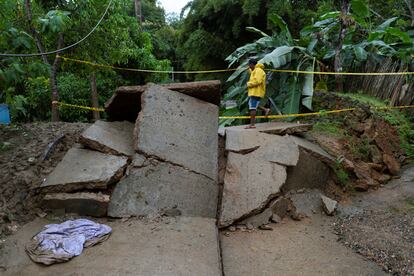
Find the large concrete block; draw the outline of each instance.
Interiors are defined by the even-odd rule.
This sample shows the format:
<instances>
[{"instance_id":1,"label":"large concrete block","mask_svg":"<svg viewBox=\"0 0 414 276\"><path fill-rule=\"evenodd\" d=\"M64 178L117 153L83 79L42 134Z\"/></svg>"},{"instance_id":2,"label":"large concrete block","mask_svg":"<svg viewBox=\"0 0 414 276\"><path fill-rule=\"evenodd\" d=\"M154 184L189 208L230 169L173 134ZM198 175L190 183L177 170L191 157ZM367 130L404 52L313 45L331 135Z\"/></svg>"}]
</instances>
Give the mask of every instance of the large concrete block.
<instances>
[{"instance_id":1,"label":"large concrete block","mask_svg":"<svg viewBox=\"0 0 414 276\"><path fill-rule=\"evenodd\" d=\"M122 177L124 170L127 165L127 158L125 157L114 156L94 151L76 148L71 148L66 154L63 159L41 185L40 188L46 192L71 192L84 189L104 189L109 185L116 182Z\"/></svg>"},{"instance_id":2,"label":"large concrete block","mask_svg":"<svg viewBox=\"0 0 414 276\"><path fill-rule=\"evenodd\" d=\"M43 202L43 207L54 209L65 209L66 213L75 213L81 215L97 217L103 217L107 215L108 206L110 199L109 195L90 193L57 193L55 194L48 194L44 197Z\"/></svg>"},{"instance_id":3,"label":"large concrete block","mask_svg":"<svg viewBox=\"0 0 414 276\"><path fill-rule=\"evenodd\" d=\"M255 152L245 155L238 154L230 152L228 156L227 170L225 176L222 203L220 213L219 226L224 227L230 225L236 220L258 212L266 206L268 202L276 196L280 191L281 186L285 183L286 177L286 171L285 167L280 165L263 160L261 156Z\"/></svg>"},{"instance_id":4,"label":"large concrete block","mask_svg":"<svg viewBox=\"0 0 414 276\"><path fill-rule=\"evenodd\" d=\"M274 135L242 129L228 129L226 132L226 150L236 152L243 153L250 152L254 150L258 151L257 155L261 156L263 160L289 166L294 166L297 164L299 156L299 151L298 147L292 138L288 135L284 136Z\"/></svg>"},{"instance_id":5,"label":"large concrete block","mask_svg":"<svg viewBox=\"0 0 414 276\"><path fill-rule=\"evenodd\" d=\"M133 140L133 136L134 124L126 121L122 122L112 122L98 121L84 131L80 137L80 142L86 146L95 150L110 154L130 156L134 155Z\"/></svg>"},{"instance_id":6,"label":"large concrete block","mask_svg":"<svg viewBox=\"0 0 414 276\"><path fill-rule=\"evenodd\" d=\"M117 89L114 94L105 104L105 109L109 119L115 121L127 120L132 122L135 121L141 108L141 96L146 90L148 86L146 85L139 86L124 86ZM213 80L211 81L203 81L195 82L177 83L161 84L160 86L170 90L182 93L187 95L219 106L221 97L221 82L217 80Z\"/></svg>"},{"instance_id":7,"label":"large concrete block","mask_svg":"<svg viewBox=\"0 0 414 276\"><path fill-rule=\"evenodd\" d=\"M212 104L204 102L189 96L154 85L150 85L148 89L142 96L142 109L138 117L135 132L135 150L150 156L155 156L159 159L165 160L184 167L190 170L204 175L216 181L217 180L218 164L217 158L218 138L217 134L218 128L218 107Z\"/></svg>"},{"instance_id":8,"label":"large concrete block","mask_svg":"<svg viewBox=\"0 0 414 276\"><path fill-rule=\"evenodd\" d=\"M145 215L168 212L173 211L178 214L186 216L195 216L216 218L216 214L218 194L218 185L212 180L207 177L190 171L178 166L167 163L151 160L146 166L140 167L130 168L129 175L121 180L116 186L111 198L108 213L110 217L121 217Z\"/></svg>"}]
</instances>

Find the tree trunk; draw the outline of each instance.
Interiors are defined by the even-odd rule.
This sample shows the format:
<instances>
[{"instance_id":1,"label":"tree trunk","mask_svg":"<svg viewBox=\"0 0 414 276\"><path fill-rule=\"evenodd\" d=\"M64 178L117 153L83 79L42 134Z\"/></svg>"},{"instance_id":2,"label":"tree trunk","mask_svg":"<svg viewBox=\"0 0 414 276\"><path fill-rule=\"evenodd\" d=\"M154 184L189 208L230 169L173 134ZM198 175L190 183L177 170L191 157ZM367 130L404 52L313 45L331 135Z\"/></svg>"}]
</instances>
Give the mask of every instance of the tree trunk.
<instances>
[{"instance_id":1,"label":"tree trunk","mask_svg":"<svg viewBox=\"0 0 414 276\"><path fill-rule=\"evenodd\" d=\"M136 18L140 27L142 26L142 9L141 0L135 0L135 12Z\"/></svg>"},{"instance_id":2,"label":"tree trunk","mask_svg":"<svg viewBox=\"0 0 414 276\"><path fill-rule=\"evenodd\" d=\"M60 59L59 54L58 52L53 63L51 67L50 81L52 97L52 122L56 122L59 121L59 114L58 107L57 103L59 99L58 95L57 78L57 70L60 63ZM59 34L58 45L58 49L62 49L63 45L64 38L62 33Z\"/></svg>"},{"instance_id":3,"label":"tree trunk","mask_svg":"<svg viewBox=\"0 0 414 276\"><path fill-rule=\"evenodd\" d=\"M350 6L349 0L343 0L342 3L340 19L341 27L339 36L338 40L338 44L335 51L334 70L336 72L342 72L342 57L341 53L349 22L348 21L348 17ZM336 83L336 90L339 91L343 91L343 76L341 75L335 75Z\"/></svg>"},{"instance_id":4,"label":"tree trunk","mask_svg":"<svg viewBox=\"0 0 414 276\"><path fill-rule=\"evenodd\" d=\"M95 73L92 73L90 77L91 87L91 91L92 91L91 95L92 107L97 108L99 108L98 94L96 82L96 77ZM95 111L94 109L93 114L93 121L96 121L100 119L100 115L99 111Z\"/></svg>"},{"instance_id":5,"label":"tree trunk","mask_svg":"<svg viewBox=\"0 0 414 276\"><path fill-rule=\"evenodd\" d=\"M39 52L41 54L45 52L44 47L34 27L33 28L32 20L31 5L30 0L25 0L26 14L30 31L34 39ZM41 57L44 63L50 65L46 55L42 55Z\"/></svg>"}]
</instances>

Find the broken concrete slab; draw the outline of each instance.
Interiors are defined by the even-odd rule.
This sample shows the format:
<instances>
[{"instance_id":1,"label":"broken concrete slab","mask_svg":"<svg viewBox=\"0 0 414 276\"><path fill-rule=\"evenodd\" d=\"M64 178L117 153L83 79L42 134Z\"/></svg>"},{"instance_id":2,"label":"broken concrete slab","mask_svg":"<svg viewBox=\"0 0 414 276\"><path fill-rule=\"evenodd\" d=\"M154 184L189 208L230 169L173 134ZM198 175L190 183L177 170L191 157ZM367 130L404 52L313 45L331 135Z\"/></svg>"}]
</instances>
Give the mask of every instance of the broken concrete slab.
<instances>
[{"instance_id":1,"label":"broken concrete slab","mask_svg":"<svg viewBox=\"0 0 414 276\"><path fill-rule=\"evenodd\" d=\"M51 209L65 209L65 213L75 213L81 215L96 217L103 217L107 215L108 204L110 200L110 196L99 193L86 193L64 193L48 194L44 197L42 205L43 207Z\"/></svg>"},{"instance_id":2,"label":"broken concrete slab","mask_svg":"<svg viewBox=\"0 0 414 276\"><path fill-rule=\"evenodd\" d=\"M247 218L239 224L250 224L257 227L268 224L272 221L272 217L276 221L280 220L287 216L287 215L291 210L291 201L283 197L279 197L271 202L268 207L260 213Z\"/></svg>"},{"instance_id":3,"label":"broken concrete slab","mask_svg":"<svg viewBox=\"0 0 414 276\"><path fill-rule=\"evenodd\" d=\"M200 275L213 276L222 275L220 252L218 240L218 234L214 219L178 217L180 218L165 218L157 222L133 219L123 222L119 220L111 221L100 220L100 222L109 225L113 230L110 238L98 246L85 249L81 256L74 258L70 262L47 267L37 265L30 260L24 250L26 242L46 224L55 223L54 221L38 220L25 225L16 235L11 236L7 242L2 244L2 249L0 253L1 274L6 276L13 275L152 275L156 276L167 275Z\"/></svg>"},{"instance_id":4,"label":"broken concrete slab","mask_svg":"<svg viewBox=\"0 0 414 276\"><path fill-rule=\"evenodd\" d=\"M337 201L331 199L321 194L322 206L326 214L331 216L332 215L333 215L337 208L338 203L337 202Z\"/></svg>"},{"instance_id":5,"label":"broken concrete slab","mask_svg":"<svg viewBox=\"0 0 414 276\"><path fill-rule=\"evenodd\" d=\"M304 188L312 189L317 188L323 190L326 186L330 177L330 170L328 166L318 158L315 158L314 155L310 154L309 151L304 151L302 148L299 152L299 160L296 166L290 167L287 168L287 178L286 183L283 187L283 191L285 192L293 190L298 190Z\"/></svg>"},{"instance_id":6,"label":"broken concrete slab","mask_svg":"<svg viewBox=\"0 0 414 276\"><path fill-rule=\"evenodd\" d=\"M290 136L297 146L306 151L318 159L329 164L335 162L335 158L331 155L328 153L318 145L309 141L309 140L300 137L294 136Z\"/></svg>"},{"instance_id":7,"label":"broken concrete slab","mask_svg":"<svg viewBox=\"0 0 414 276\"><path fill-rule=\"evenodd\" d=\"M182 216L216 217L218 194L218 185L212 180L207 177L190 171L178 166L155 160L150 160L149 165L141 168L130 168L129 175L123 178L116 186L113 192L109 206L108 215L112 217L122 217L161 214L173 209L177 212L180 212Z\"/></svg>"},{"instance_id":8,"label":"broken concrete slab","mask_svg":"<svg viewBox=\"0 0 414 276\"><path fill-rule=\"evenodd\" d=\"M266 208L265 210L258 214L247 218L240 222L239 224L250 225L257 227L270 223L270 219L272 218L273 214L272 210L270 208Z\"/></svg>"},{"instance_id":9,"label":"broken concrete slab","mask_svg":"<svg viewBox=\"0 0 414 276\"><path fill-rule=\"evenodd\" d=\"M142 96L142 110L139 115L137 121L137 126L135 130L135 150L147 156L151 156L163 160L182 166L190 170L204 175L216 181L218 172L218 159L217 155L218 141L218 107L212 104L204 102L192 97L154 85L149 85L148 89Z\"/></svg>"},{"instance_id":10,"label":"broken concrete slab","mask_svg":"<svg viewBox=\"0 0 414 276\"><path fill-rule=\"evenodd\" d=\"M273 225L276 231L254 231L250 233L239 231L227 234L221 233L221 243L224 275L228 276L251 275L249 276L295 275L386 275L379 266L366 260L361 256L337 242L338 237L332 232L330 223L326 223L326 217L316 216L311 220L299 222L290 221L284 224Z\"/></svg>"},{"instance_id":11,"label":"broken concrete slab","mask_svg":"<svg viewBox=\"0 0 414 276\"><path fill-rule=\"evenodd\" d=\"M293 205L296 209L295 211L298 215L302 215L307 217L311 217L315 214L320 214L322 211L322 206L321 197L322 193L316 189L312 189L310 190L306 190L300 193L293 193L289 195L289 199L291 200Z\"/></svg>"},{"instance_id":12,"label":"broken concrete slab","mask_svg":"<svg viewBox=\"0 0 414 276\"><path fill-rule=\"evenodd\" d=\"M126 121L120 122L113 122L97 121L83 132L80 137L80 142L84 145L92 149L102 152L116 155L120 155L131 156L134 154L133 141L133 136L134 124Z\"/></svg>"},{"instance_id":13,"label":"broken concrete slab","mask_svg":"<svg viewBox=\"0 0 414 276\"><path fill-rule=\"evenodd\" d=\"M284 123L286 122L269 122L265 123L260 123L256 124L256 129L249 130L251 131L255 131L260 132L277 135L282 135L282 136L287 134L290 135L302 133L306 132L312 129L312 125L310 124ZM246 131L245 126L246 128L245 124L240 126L228 127L226 129L226 133L228 130L241 131Z\"/></svg>"},{"instance_id":14,"label":"broken concrete slab","mask_svg":"<svg viewBox=\"0 0 414 276\"><path fill-rule=\"evenodd\" d=\"M288 135L284 136L274 135L253 131L242 129L244 130L226 130L226 150L243 154L251 152L255 150L259 151L258 155L261 155L263 160L289 166L294 166L297 164L299 156L299 152L298 148L292 139Z\"/></svg>"},{"instance_id":15,"label":"broken concrete slab","mask_svg":"<svg viewBox=\"0 0 414 276\"><path fill-rule=\"evenodd\" d=\"M147 85L141 86L124 86L117 89L114 94L105 104L105 109L110 121L120 121L127 120L135 123L135 121L141 108L141 95L147 90ZM161 86L167 89L182 93L187 95L218 106L220 105L221 91L221 82L216 80L211 81L205 81L181 83L160 84Z\"/></svg>"},{"instance_id":16,"label":"broken concrete slab","mask_svg":"<svg viewBox=\"0 0 414 276\"><path fill-rule=\"evenodd\" d=\"M285 183L286 177L286 170L284 166L262 160L262 157L255 152L245 155L238 154L230 152L228 155L227 168L224 183L221 209L220 211L219 226L224 227L230 225L235 221L244 217L257 213L267 205L280 191L281 186Z\"/></svg>"},{"instance_id":17,"label":"broken concrete slab","mask_svg":"<svg viewBox=\"0 0 414 276\"><path fill-rule=\"evenodd\" d=\"M45 192L52 192L56 193L63 192L71 192L86 189L106 189L108 185L117 182L122 176L127 164L127 158L118 156L111 155L89 150L76 148L71 148L66 154L63 159L41 185L40 188Z\"/></svg>"}]
</instances>

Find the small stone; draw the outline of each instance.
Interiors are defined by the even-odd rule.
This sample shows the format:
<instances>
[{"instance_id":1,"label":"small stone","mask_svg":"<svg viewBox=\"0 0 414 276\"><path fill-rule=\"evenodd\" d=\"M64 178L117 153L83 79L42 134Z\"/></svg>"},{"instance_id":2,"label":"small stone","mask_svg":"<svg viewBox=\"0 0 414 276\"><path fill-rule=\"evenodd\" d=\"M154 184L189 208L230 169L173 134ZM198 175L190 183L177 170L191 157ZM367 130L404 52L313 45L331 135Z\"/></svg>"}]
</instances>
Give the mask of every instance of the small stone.
<instances>
[{"instance_id":1,"label":"small stone","mask_svg":"<svg viewBox=\"0 0 414 276\"><path fill-rule=\"evenodd\" d=\"M28 160L29 163L34 163L36 159L34 157L30 157Z\"/></svg>"},{"instance_id":2,"label":"small stone","mask_svg":"<svg viewBox=\"0 0 414 276\"><path fill-rule=\"evenodd\" d=\"M228 237L230 236L230 233L229 232L225 232L224 235Z\"/></svg>"},{"instance_id":3,"label":"small stone","mask_svg":"<svg viewBox=\"0 0 414 276\"><path fill-rule=\"evenodd\" d=\"M230 226L229 229L230 232L235 232L236 231L236 227L234 226Z\"/></svg>"},{"instance_id":4,"label":"small stone","mask_svg":"<svg viewBox=\"0 0 414 276\"><path fill-rule=\"evenodd\" d=\"M337 206L337 201L331 199L325 196L321 195L321 197L323 208L326 214L331 216L332 215L333 215L336 210Z\"/></svg>"},{"instance_id":5,"label":"small stone","mask_svg":"<svg viewBox=\"0 0 414 276\"><path fill-rule=\"evenodd\" d=\"M247 229L245 225L238 225L237 224L236 229L242 231L246 231L246 229Z\"/></svg>"},{"instance_id":6,"label":"small stone","mask_svg":"<svg viewBox=\"0 0 414 276\"><path fill-rule=\"evenodd\" d=\"M259 226L259 229L262 230L273 231L273 228L271 226L267 225L263 225Z\"/></svg>"},{"instance_id":7,"label":"small stone","mask_svg":"<svg viewBox=\"0 0 414 276\"><path fill-rule=\"evenodd\" d=\"M280 223L282 220L277 214L273 214L271 218L271 222L276 223Z\"/></svg>"},{"instance_id":8,"label":"small stone","mask_svg":"<svg viewBox=\"0 0 414 276\"><path fill-rule=\"evenodd\" d=\"M249 222L246 226L248 230L253 230L254 228L254 226L250 223Z\"/></svg>"}]
</instances>

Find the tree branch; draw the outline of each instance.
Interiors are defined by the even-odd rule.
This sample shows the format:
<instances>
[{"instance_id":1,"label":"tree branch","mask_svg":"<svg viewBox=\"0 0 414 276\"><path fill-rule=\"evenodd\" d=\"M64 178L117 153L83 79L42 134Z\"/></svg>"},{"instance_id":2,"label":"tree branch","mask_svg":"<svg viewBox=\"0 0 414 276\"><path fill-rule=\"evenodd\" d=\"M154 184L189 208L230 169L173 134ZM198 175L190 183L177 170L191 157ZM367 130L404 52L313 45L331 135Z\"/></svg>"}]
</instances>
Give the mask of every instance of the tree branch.
<instances>
[{"instance_id":1,"label":"tree branch","mask_svg":"<svg viewBox=\"0 0 414 276\"><path fill-rule=\"evenodd\" d=\"M411 16L411 26L414 26L414 10L411 3L411 0L404 0L404 1L406 4L410 12Z\"/></svg>"},{"instance_id":2,"label":"tree branch","mask_svg":"<svg viewBox=\"0 0 414 276\"><path fill-rule=\"evenodd\" d=\"M32 22L32 18L31 5L30 0L25 0L26 13L30 31L36 43L36 45L40 54L44 53L45 52L44 47L39 36L38 35L34 27ZM46 64L50 64L48 60L46 55L42 55L41 57L44 63Z\"/></svg>"}]
</instances>

